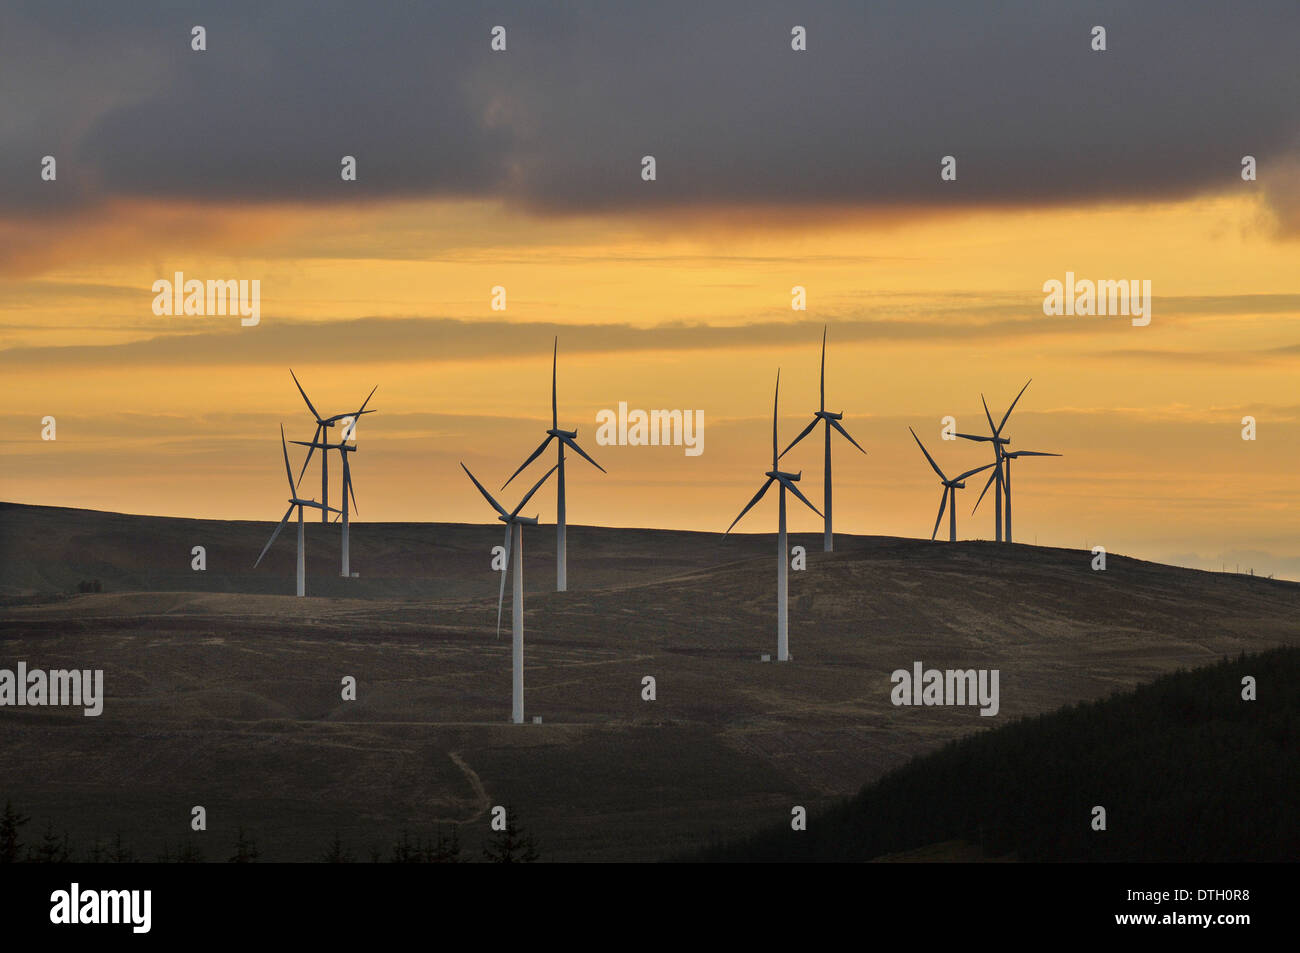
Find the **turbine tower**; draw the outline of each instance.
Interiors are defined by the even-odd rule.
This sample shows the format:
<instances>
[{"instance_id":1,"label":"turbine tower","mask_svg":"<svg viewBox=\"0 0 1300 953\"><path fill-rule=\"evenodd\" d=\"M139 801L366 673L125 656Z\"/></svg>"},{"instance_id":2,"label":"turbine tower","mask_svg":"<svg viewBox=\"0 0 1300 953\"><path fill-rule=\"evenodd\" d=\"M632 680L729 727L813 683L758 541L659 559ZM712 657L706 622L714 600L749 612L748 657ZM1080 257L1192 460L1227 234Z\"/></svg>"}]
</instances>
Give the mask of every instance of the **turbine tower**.
<instances>
[{"instance_id":1,"label":"turbine tower","mask_svg":"<svg viewBox=\"0 0 1300 953\"><path fill-rule=\"evenodd\" d=\"M825 423L825 436L824 447L825 455L824 478L824 552L833 552L832 504L831 428L838 432L864 454L865 452L840 424L844 414L825 411L825 364L826 328L824 327L821 362L820 408L814 415L812 420L780 455L782 457L813 431L820 421Z\"/></svg>"},{"instance_id":2,"label":"turbine tower","mask_svg":"<svg viewBox=\"0 0 1300 953\"><path fill-rule=\"evenodd\" d=\"M965 488L964 479L995 465L988 464L965 472L953 479L948 479L921 442L910 426L910 431L932 468L939 477L944 488L941 498L941 503L931 539L934 541L946 507L951 500L950 517L950 542L956 542L956 505L955 494L957 489Z\"/></svg>"},{"instance_id":3,"label":"turbine tower","mask_svg":"<svg viewBox=\"0 0 1300 953\"><path fill-rule=\"evenodd\" d=\"M779 398L779 373L778 369L774 402L772 444L772 468L765 473L767 480L728 528L724 536L728 534L746 513L760 501L774 481L780 484L777 548L777 661L788 661L788 572L786 490L790 492L818 515L823 515L802 494L794 484L801 479L801 473L786 473L778 469L777 409Z\"/></svg>"},{"instance_id":4,"label":"turbine tower","mask_svg":"<svg viewBox=\"0 0 1300 953\"><path fill-rule=\"evenodd\" d=\"M553 355L552 396L552 426L547 432L548 436L503 485L502 490L531 463L544 452L552 440L557 442L558 462L555 468L559 471L557 495L556 591L567 591L566 508L565 481L565 446L569 447L602 472L607 472L576 444L577 430L565 431L558 429L558 417L556 391L556 369L558 350L558 336L555 340Z\"/></svg>"},{"instance_id":5,"label":"turbine tower","mask_svg":"<svg viewBox=\"0 0 1300 953\"><path fill-rule=\"evenodd\" d=\"M1011 495L1011 468L1012 461L1023 456L1044 456L1061 457L1061 454L1022 450L1013 452L1003 451L1003 456L1005 472L1005 542L1012 542ZM991 474L990 478L983 489L972 513L977 509L979 504L993 481L994 475Z\"/></svg>"},{"instance_id":6,"label":"turbine tower","mask_svg":"<svg viewBox=\"0 0 1300 953\"><path fill-rule=\"evenodd\" d=\"M322 449L323 455L332 450L338 450L341 455L343 474L343 488L341 494L341 520L342 532L341 555L341 577L350 579L349 495L354 509L360 510L356 503L347 453L356 453L357 447L347 444L346 432L337 445L321 442L291 441L296 444L309 447L309 455L316 448Z\"/></svg>"},{"instance_id":7,"label":"turbine tower","mask_svg":"<svg viewBox=\"0 0 1300 953\"><path fill-rule=\"evenodd\" d=\"M991 433L989 436L956 433L957 437L980 442L992 442L995 453L995 471L992 477L996 480L998 491L995 496L995 539L1000 543L1003 539L1003 529L1002 502L1005 491L1005 481L1003 469L1006 445L1010 443L1009 438L1002 437L1001 434L1014 407L1032 381L1031 378L1017 395L999 424L994 425L986 400L981 396Z\"/></svg>"},{"instance_id":8,"label":"turbine tower","mask_svg":"<svg viewBox=\"0 0 1300 953\"><path fill-rule=\"evenodd\" d=\"M348 418L353 418L352 430L355 426L355 419L363 414L376 412L364 410L377 387L373 388L360 409L356 412L339 414L326 418L321 417L307 396L302 386L291 369L291 375L303 399L316 422L316 430L301 472L298 481L299 485L316 447L311 445L320 442L325 429L332 427L339 421ZM322 457L322 500L328 504L328 454L323 452ZM322 510L322 523L328 522L328 515Z\"/></svg>"},{"instance_id":9,"label":"turbine tower","mask_svg":"<svg viewBox=\"0 0 1300 953\"><path fill-rule=\"evenodd\" d=\"M522 517L518 514L542 485L559 466L552 467L509 514L488 492L462 462L462 467L481 494L498 513L498 519L506 523L505 544L505 566L503 567L498 605L497 633L499 638L506 574L511 571L510 562L513 553L512 648L512 721L518 725L524 721L523 640L523 591L522 524L537 525L537 518Z\"/></svg>"},{"instance_id":10,"label":"turbine tower","mask_svg":"<svg viewBox=\"0 0 1300 953\"><path fill-rule=\"evenodd\" d=\"M257 567L286 524L295 507L298 511L297 566L296 578L297 580L296 593L298 597L305 597L305 558L304 507L320 508L326 516L329 511L340 512L314 500L304 500L297 497L288 457L283 428L281 424L282 448L284 461L290 492L289 507L253 566Z\"/></svg>"}]
</instances>

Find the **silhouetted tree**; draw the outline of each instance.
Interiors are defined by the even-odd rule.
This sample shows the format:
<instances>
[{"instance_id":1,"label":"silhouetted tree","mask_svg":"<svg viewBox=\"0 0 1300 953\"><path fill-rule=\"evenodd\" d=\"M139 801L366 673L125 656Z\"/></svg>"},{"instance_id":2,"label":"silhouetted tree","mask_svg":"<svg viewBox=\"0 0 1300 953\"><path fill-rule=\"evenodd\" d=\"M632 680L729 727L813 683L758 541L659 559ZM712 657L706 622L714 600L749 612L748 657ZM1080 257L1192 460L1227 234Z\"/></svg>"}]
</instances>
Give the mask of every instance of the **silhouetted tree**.
<instances>
[{"instance_id":1,"label":"silhouetted tree","mask_svg":"<svg viewBox=\"0 0 1300 953\"><path fill-rule=\"evenodd\" d=\"M248 863L255 862L260 855L257 849L255 841L251 838L246 837L243 828L239 828L235 854L230 857L228 863Z\"/></svg>"},{"instance_id":2,"label":"silhouetted tree","mask_svg":"<svg viewBox=\"0 0 1300 953\"><path fill-rule=\"evenodd\" d=\"M355 859L351 852L345 848L337 831L326 853L322 858L322 862L327 863L353 863Z\"/></svg>"},{"instance_id":3,"label":"silhouetted tree","mask_svg":"<svg viewBox=\"0 0 1300 953\"><path fill-rule=\"evenodd\" d=\"M402 831L401 840L394 844L389 863L422 863L422 855L419 841L412 842L407 831Z\"/></svg>"},{"instance_id":4,"label":"silhouetted tree","mask_svg":"<svg viewBox=\"0 0 1300 953\"><path fill-rule=\"evenodd\" d=\"M60 838L55 832L53 821L48 821L46 828L39 844L29 849L28 854L28 861L35 863L70 863L72 853L69 838L66 832Z\"/></svg>"},{"instance_id":5,"label":"silhouetted tree","mask_svg":"<svg viewBox=\"0 0 1300 953\"><path fill-rule=\"evenodd\" d=\"M121 832L116 832L113 842L107 853L107 861L111 863L136 863L138 859L131 847L123 842Z\"/></svg>"},{"instance_id":6,"label":"silhouetted tree","mask_svg":"<svg viewBox=\"0 0 1300 953\"><path fill-rule=\"evenodd\" d=\"M457 828L453 825L450 836L445 835L440 826L438 830L436 840L430 840L426 846L426 855L425 859L427 863L462 863L460 842Z\"/></svg>"},{"instance_id":7,"label":"silhouetted tree","mask_svg":"<svg viewBox=\"0 0 1300 953\"><path fill-rule=\"evenodd\" d=\"M496 835L482 851L487 862L500 863L526 863L535 862L539 857L532 835L523 831L516 823L513 807L507 806L506 815L506 826L504 830L496 832Z\"/></svg>"},{"instance_id":8,"label":"silhouetted tree","mask_svg":"<svg viewBox=\"0 0 1300 953\"><path fill-rule=\"evenodd\" d=\"M20 829L30 821L30 817L22 815L14 809L11 802L7 800L3 814L0 818L0 863L18 863L21 858L20 852L21 844L19 837Z\"/></svg>"},{"instance_id":9,"label":"silhouetted tree","mask_svg":"<svg viewBox=\"0 0 1300 953\"><path fill-rule=\"evenodd\" d=\"M191 840L177 845L176 853L172 854L168 845L165 841L163 851L157 862L164 863L200 863L204 862L204 856L200 848Z\"/></svg>"}]
</instances>

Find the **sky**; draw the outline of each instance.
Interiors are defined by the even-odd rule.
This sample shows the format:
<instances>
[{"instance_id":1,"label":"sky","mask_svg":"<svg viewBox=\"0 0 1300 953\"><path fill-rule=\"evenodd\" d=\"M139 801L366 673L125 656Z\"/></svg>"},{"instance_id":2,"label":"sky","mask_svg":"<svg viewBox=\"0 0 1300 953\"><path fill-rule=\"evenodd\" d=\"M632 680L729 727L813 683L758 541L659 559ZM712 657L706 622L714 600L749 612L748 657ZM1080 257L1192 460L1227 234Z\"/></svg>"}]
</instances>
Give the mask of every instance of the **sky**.
<instances>
[{"instance_id":1,"label":"sky","mask_svg":"<svg viewBox=\"0 0 1300 953\"><path fill-rule=\"evenodd\" d=\"M546 435L553 340L559 338L559 423L609 472L568 464L570 522L723 531L760 485L770 464L773 387L779 367L782 448L817 410L820 337L827 330L827 402L867 454L836 438L835 527L842 532L929 537L941 488L907 430L911 426L950 474L990 461L988 445L940 439L945 416L963 432L987 432L981 395L997 418L1031 378L1006 427L1014 448L1062 453L1015 465L1015 535L1020 541L1118 552L1183 565L1300 577L1296 474L1300 466L1300 79L1293 65L1300 9L1290 0L1225 10L1220 3L1066 4L871 3L443 4L185 4L8 3L0 14L0 395L0 500L164 515L277 520L286 504L278 427L305 441L314 430L289 368L325 415L355 409L377 385L352 461L360 520L487 521L493 515L456 464L463 462L495 490ZM261 323L248 328L229 315L155 315L153 283L179 272L187 278L258 280ZM1044 282L1078 278L1151 281L1151 320L1043 314ZM598 445L597 415L619 407L703 412L704 448ZM822 500L822 447L811 438L782 460L815 505ZM959 536L991 537L991 497L972 515L980 478L959 493ZM737 530L772 532L776 502L766 499ZM791 528L815 532L821 520L796 506ZM533 500L543 521L555 518L553 491ZM356 181L341 179L342 156L356 157ZM806 28L806 51L790 49L793 26ZM956 180L941 179L942 157L955 157ZM191 49L193 26L204 25L206 50ZM491 50L495 25L505 26L506 50ZM1242 440L1243 416L1256 419L1256 440ZM44 417L56 418L56 440L42 440ZM806 289L806 310L792 309L793 287ZM1095 25L1106 27L1106 50L1093 50ZM42 178L44 156L56 157L56 179Z\"/></svg>"}]
</instances>

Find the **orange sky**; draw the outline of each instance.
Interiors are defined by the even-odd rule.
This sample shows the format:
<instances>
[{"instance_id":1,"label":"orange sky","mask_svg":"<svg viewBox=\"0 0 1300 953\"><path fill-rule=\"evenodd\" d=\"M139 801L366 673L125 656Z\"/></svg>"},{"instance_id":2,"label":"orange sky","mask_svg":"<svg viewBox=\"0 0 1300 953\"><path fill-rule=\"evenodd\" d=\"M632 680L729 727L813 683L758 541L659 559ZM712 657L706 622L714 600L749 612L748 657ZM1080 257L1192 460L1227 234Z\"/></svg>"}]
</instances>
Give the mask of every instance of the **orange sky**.
<instances>
[{"instance_id":1,"label":"orange sky","mask_svg":"<svg viewBox=\"0 0 1300 953\"><path fill-rule=\"evenodd\" d=\"M0 337L5 403L0 497L6 500L155 514L276 520L285 508L277 425L306 440L313 428L287 371L292 366L323 413L341 413L379 384L353 463L361 520L487 520L489 513L456 464L461 460L496 487L543 437L549 416L550 335L560 331L560 421L610 473L570 466L570 521L723 531L757 487L768 464L773 377L782 368L781 433L783 446L815 411L820 327L829 325L828 402L869 455L835 445L837 530L928 537L940 488L906 430L913 425L942 466L956 472L984 463L985 447L939 441L940 418L953 414L960 429L984 430L981 391L998 415L1027 379L1034 379L1007 427L1016 448L1062 452L1065 457L1024 462L1015 473L1017 538L1060 546L1106 545L1112 551L1215 568L1226 559L1300 578L1297 515L1297 244L1282 239L1250 183L1216 196L1162 204L875 217L771 212L741 219L733 212L591 218L533 216L494 202L401 201L361 207L227 207L117 202L81 217L29 227L28 252L6 260L0 275L8 306ZM1155 299L1150 327L1132 327L1126 318L1043 316L1041 285L1072 270L1081 277L1151 280ZM155 317L151 284L178 271L189 277L261 279L261 326L240 329L237 317ZM705 453L689 458L678 448L597 446L595 414L622 401L634 408L702 409ZM792 453L812 502L821 501L820 443ZM970 516L977 484L959 508L959 535L990 536L992 512ZM766 501L739 528L770 532L776 504ZM808 311L791 311L791 286L807 287ZM1242 415L1258 418L1258 440L1240 439ZM40 440L43 415L58 419L57 441ZM489 310L491 288L506 287L507 311ZM816 530L813 514L793 512L793 529ZM554 493L541 493L539 513L553 519Z\"/></svg>"}]
</instances>

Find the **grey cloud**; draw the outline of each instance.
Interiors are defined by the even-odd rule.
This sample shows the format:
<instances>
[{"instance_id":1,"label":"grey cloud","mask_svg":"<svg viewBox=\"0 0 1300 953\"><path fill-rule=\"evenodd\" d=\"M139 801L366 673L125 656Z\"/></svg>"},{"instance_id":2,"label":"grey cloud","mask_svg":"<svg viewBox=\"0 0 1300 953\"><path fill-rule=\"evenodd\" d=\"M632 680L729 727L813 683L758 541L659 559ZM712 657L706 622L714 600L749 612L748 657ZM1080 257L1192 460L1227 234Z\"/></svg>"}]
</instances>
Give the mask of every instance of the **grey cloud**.
<instances>
[{"instance_id":1,"label":"grey cloud","mask_svg":"<svg viewBox=\"0 0 1300 953\"><path fill-rule=\"evenodd\" d=\"M491 6L434 3L366 6L333 2L112 5L17 3L0 16L4 85L31 91L0 104L0 210L48 214L118 195L239 201L355 201L406 196L500 197L541 212L604 212L709 205L908 207L1171 199L1238 186L1240 156L1255 154L1266 177L1296 153L1300 122L1300 78L1293 64L1300 9L1292 0L1265 0L1227 16L1218 0L1068 4L825 0L791 6L780 2L536 3ZM55 146L62 152L60 186L54 190L35 176L39 156ZM1294 188L1269 180L1269 199L1284 217L1296 213ZM359 158L360 180L345 187L337 175L343 153ZM497 22L509 29L509 52L490 53L488 29ZM187 37L194 22L208 27L208 52L191 53ZM958 182L938 183L939 157L958 156ZM647 152L658 157L658 182L641 182L638 161ZM1107 27L1109 50L1094 54L1087 44L1093 23ZM808 27L808 53L789 50L790 27Z\"/></svg>"},{"instance_id":2,"label":"grey cloud","mask_svg":"<svg viewBox=\"0 0 1300 953\"><path fill-rule=\"evenodd\" d=\"M241 329L236 318L188 318L196 328L124 343L59 346L20 346L0 351L0 366L23 368L134 365L287 365L334 360L343 352L354 362L427 360L432 362L491 360L547 353L553 337L559 335L569 353L725 349L731 351L777 346L812 347L820 337L821 322L751 323L728 327L670 323L647 327L618 324L570 324L533 322L523 325L497 321L468 321L446 318L368 318L332 321L283 321L264 316L259 327ZM997 338L1031 334L1063 335L1097 331L1096 325L1042 318L968 323L930 320L845 320L832 323L836 341L921 341L936 342Z\"/></svg>"}]
</instances>

